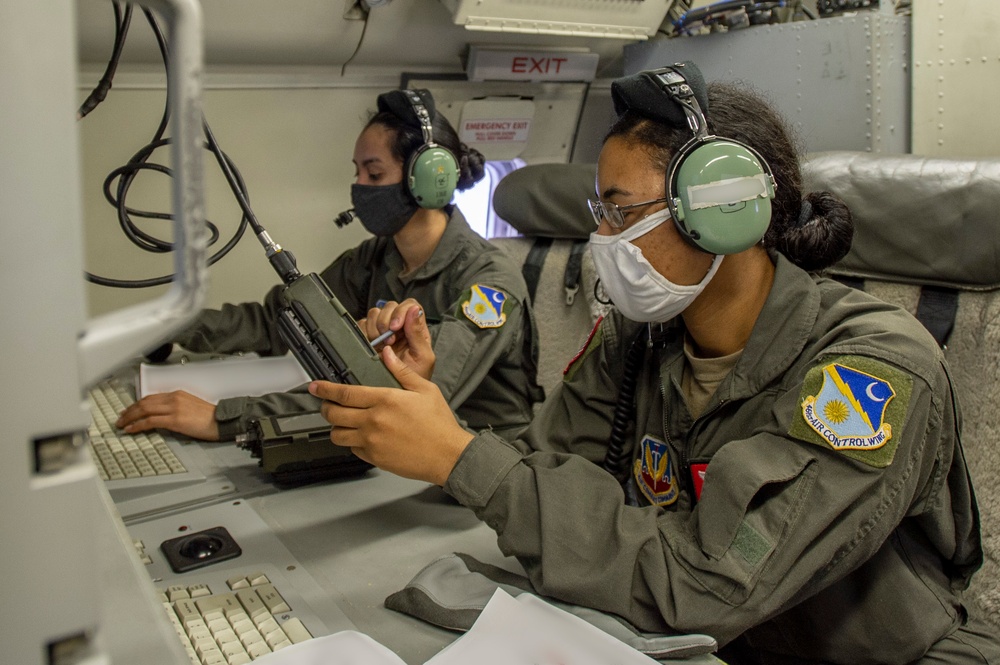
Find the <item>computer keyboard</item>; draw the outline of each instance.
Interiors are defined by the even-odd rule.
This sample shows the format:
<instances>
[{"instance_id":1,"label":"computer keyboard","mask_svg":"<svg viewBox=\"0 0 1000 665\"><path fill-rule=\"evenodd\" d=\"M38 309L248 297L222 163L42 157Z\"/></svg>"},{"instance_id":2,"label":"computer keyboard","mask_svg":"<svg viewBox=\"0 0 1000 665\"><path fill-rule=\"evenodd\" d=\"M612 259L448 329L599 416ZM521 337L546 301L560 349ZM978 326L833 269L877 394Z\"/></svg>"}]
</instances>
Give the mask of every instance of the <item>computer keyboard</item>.
<instances>
[{"instance_id":1,"label":"computer keyboard","mask_svg":"<svg viewBox=\"0 0 1000 665\"><path fill-rule=\"evenodd\" d=\"M127 527L136 552L145 566L167 614L193 665L233 665L249 663L269 653L312 638L355 627L320 588L316 581L284 546L246 501L235 500L134 524ZM220 524L225 525L241 548L238 556L179 573L171 568L163 543L181 534L193 534Z\"/></svg>"},{"instance_id":2,"label":"computer keyboard","mask_svg":"<svg viewBox=\"0 0 1000 665\"><path fill-rule=\"evenodd\" d=\"M136 399L132 382L123 376L115 375L90 388L88 395L92 422L88 429L91 456L112 499L125 519L217 499L235 492L233 484L200 448L167 432L154 431L138 434L128 434L114 426L119 414Z\"/></svg>"},{"instance_id":3,"label":"computer keyboard","mask_svg":"<svg viewBox=\"0 0 1000 665\"><path fill-rule=\"evenodd\" d=\"M290 615L296 610L275 586L265 571L253 571L248 574L238 573L229 577L222 588L218 582L175 584L158 590L165 609L193 665L244 665L272 652L312 638L312 634L300 617ZM143 545L139 541L136 545L142 556Z\"/></svg>"},{"instance_id":4,"label":"computer keyboard","mask_svg":"<svg viewBox=\"0 0 1000 665\"><path fill-rule=\"evenodd\" d=\"M114 427L120 413L135 401L130 388L120 381L109 380L94 387L89 391L92 421L88 430L92 456L97 466L100 477L106 481L186 473L187 469L168 444L163 435L155 431L147 433L128 434Z\"/></svg>"}]
</instances>

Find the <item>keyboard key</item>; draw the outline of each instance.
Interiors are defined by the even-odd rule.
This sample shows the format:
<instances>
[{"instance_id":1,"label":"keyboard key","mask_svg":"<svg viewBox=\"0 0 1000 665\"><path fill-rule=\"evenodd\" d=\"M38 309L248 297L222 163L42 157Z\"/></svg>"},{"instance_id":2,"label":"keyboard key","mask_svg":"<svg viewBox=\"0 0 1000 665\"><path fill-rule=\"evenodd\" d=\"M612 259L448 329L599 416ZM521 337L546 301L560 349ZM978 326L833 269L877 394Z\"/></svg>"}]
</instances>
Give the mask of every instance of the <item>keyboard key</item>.
<instances>
[{"instance_id":1,"label":"keyboard key","mask_svg":"<svg viewBox=\"0 0 1000 665\"><path fill-rule=\"evenodd\" d=\"M291 642L296 644L312 638L312 636L298 617L293 617L282 624L281 626Z\"/></svg>"},{"instance_id":2,"label":"keyboard key","mask_svg":"<svg viewBox=\"0 0 1000 665\"><path fill-rule=\"evenodd\" d=\"M292 610L285 602L273 585L267 584L255 588L261 599L267 607L271 614L278 614Z\"/></svg>"}]
</instances>

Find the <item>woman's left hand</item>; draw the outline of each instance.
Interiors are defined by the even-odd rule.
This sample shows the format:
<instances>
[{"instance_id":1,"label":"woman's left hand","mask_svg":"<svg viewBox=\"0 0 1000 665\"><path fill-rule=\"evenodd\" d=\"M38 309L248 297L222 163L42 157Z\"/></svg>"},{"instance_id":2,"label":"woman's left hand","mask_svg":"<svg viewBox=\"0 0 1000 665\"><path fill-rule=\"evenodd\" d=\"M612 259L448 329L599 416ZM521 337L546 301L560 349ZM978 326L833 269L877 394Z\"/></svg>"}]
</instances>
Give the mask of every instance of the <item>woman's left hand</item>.
<instances>
[{"instance_id":1,"label":"woman's left hand","mask_svg":"<svg viewBox=\"0 0 1000 665\"><path fill-rule=\"evenodd\" d=\"M330 437L334 444L350 448L360 458L380 468L404 477L444 485L455 464L473 436L461 426L436 385L423 377L398 357L392 348L385 348L382 353L384 362L402 386L403 390L315 381L310 384L308 392L324 400L322 407L323 417L333 425Z\"/></svg>"}]
</instances>

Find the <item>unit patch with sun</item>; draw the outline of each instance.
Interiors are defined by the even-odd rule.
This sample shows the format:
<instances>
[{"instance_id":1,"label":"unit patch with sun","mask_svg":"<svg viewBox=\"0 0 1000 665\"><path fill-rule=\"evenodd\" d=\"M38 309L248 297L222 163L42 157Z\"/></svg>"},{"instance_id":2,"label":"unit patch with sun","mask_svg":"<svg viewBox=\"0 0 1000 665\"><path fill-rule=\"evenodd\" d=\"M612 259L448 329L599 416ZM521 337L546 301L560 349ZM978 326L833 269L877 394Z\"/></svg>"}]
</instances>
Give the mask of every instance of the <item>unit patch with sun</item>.
<instances>
[{"instance_id":1,"label":"unit patch with sun","mask_svg":"<svg viewBox=\"0 0 1000 665\"><path fill-rule=\"evenodd\" d=\"M460 312L468 319L481 329L502 327L507 320L508 296L501 290L478 284L472 286L464 295L461 301Z\"/></svg>"},{"instance_id":2,"label":"unit patch with sun","mask_svg":"<svg viewBox=\"0 0 1000 665\"><path fill-rule=\"evenodd\" d=\"M679 485L668 446L663 442L647 434L639 444L639 455L634 461L633 472L637 487L641 492L652 504L662 506L670 505L676 501L679 495Z\"/></svg>"},{"instance_id":3,"label":"unit patch with sun","mask_svg":"<svg viewBox=\"0 0 1000 665\"><path fill-rule=\"evenodd\" d=\"M886 363L860 356L839 356L813 368L807 373L799 400L800 412L789 427L789 435L808 442L831 448L847 456L874 467L884 468L891 464L897 447L912 388L912 377Z\"/></svg>"}]
</instances>

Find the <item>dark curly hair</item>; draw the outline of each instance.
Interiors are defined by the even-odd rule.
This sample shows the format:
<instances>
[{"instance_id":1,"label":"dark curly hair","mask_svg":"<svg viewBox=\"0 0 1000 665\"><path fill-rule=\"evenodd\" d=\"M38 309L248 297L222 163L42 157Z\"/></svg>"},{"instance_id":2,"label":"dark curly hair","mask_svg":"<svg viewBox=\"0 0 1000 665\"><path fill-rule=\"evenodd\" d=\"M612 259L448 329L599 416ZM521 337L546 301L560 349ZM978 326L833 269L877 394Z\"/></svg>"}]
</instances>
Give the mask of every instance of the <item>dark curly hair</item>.
<instances>
[{"instance_id":1,"label":"dark curly hair","mask_svg":"<svg viewBox=\"0 0 1000 665\"><path fill-rule=\"evenodd\" d=\"M851 213L845 203L830 192L812 192L803 197L798 148L784 119L764 98L745 85L714 82L707 86L709 106L706 116L709 134L730 138L754 148L770 165L776 184L770 224L762 240L763 247L782 254L804 270L815 272L829 267L845 256L851 247L854 229ZM618 135L645 153L653 166L665 172L672 156L691 138L691 132L652 121L628 110L612 126L604 140Z\"/></svg>"}]
</instances>

